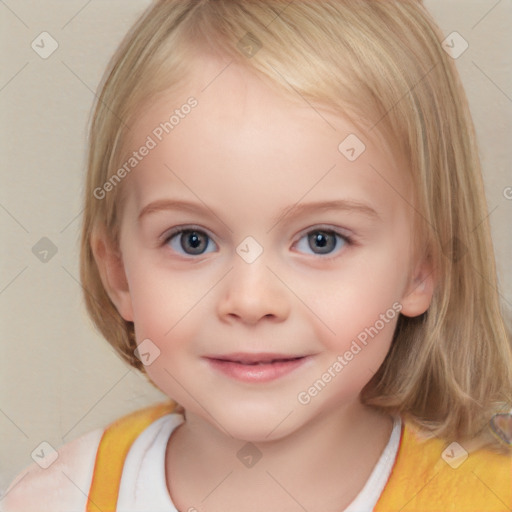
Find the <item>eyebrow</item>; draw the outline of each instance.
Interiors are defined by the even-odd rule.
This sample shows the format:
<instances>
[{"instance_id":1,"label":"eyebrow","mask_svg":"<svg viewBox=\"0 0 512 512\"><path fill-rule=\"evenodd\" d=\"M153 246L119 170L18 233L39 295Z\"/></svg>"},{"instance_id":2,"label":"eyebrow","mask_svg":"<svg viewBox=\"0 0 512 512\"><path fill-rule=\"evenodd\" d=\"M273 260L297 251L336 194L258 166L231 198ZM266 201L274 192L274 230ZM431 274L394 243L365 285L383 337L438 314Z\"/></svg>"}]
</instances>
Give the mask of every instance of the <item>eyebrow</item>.
<instances>
[{"instance_id":1,"label":"eyebrow","mask_svg":"<svg viewBox=\"0 0 512 512\"><path fill-rule=\"evenodd\" d=\"M285 217L292 213L295 215L303 215L314 212L321 211L319 212L334 210L352 212L358 213L377 220L381 218L380 217L375 209L368 205L357 201L342 199L337 200L321 201L291 205L282 209L274 220L275 224L279 222Z\"/></svg>"},{"instance_id":2,"label":"eyebrow","mask_svg":"<svg viewBox=\"0 0 512 512\"><path fill-rule=\"evenodd\" d=\"M200 204L182 200L166 199L161 199L150 203L141 209L138 216L139 221L143 217L150 214L170 210L187 210L193 212L209 211L212 212L209 208L204 205L200 205Z\"/></svg>"},{"instance_id":3,"label":"eyebrow","mask_svg":"<svg viewBox=\"0 0 512 512\"><path fill-rule=\"evenodd\" d=\"M367 204L352 200L338 199L340 200L322 201L291 205L281 209L276 217L272 219L273 225L277 224L285 217L292 213L297 216L315 212L321 212L333 210L352 212L360 214L379 221L380 217L376 210ZM144 216L162 211L177 210L182 210L189 211L193 213L204 213L208 212L219 218L217 214L210 208L205 205L188 201L172 199L161 199L150 203L142 208L138 216L139 222Z\"/></svg>"}]
</instances>

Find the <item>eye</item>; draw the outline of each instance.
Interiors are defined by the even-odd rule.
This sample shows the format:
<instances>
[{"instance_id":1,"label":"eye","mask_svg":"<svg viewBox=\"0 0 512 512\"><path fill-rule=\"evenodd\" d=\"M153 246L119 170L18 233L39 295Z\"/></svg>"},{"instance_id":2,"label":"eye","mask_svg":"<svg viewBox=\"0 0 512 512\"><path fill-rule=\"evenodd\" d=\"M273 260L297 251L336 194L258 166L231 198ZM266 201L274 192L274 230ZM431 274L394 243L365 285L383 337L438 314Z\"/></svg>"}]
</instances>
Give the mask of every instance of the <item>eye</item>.
<instances>
[{"instance_id":1,"label":"eye","mask_svg":"<svg viewBox=\"0 0 512 512\"><path fill-rule=\"evenodd\" d=\"M215 244L211 239L208 234L201 230L192 228L183 229L182 227L168 234L165 238L165 244L169 245L172 249L178 253L195 256L204 254L213 250L215 250Z\"/></svg>"},{"instance_id":2,"label":"eye","mask_svg":"<svg viewBox=\"0 0 512 512\"><path fill-rule=\"evenodd\" d=\"M316 229L310 231L300 238L296 245L297 249L302 252L310 254L319 255L330 254L334 252L338 252L341 248L350 243L349 237L340 234L333 230L325 229Z\"/></svg>"}]
</instances>

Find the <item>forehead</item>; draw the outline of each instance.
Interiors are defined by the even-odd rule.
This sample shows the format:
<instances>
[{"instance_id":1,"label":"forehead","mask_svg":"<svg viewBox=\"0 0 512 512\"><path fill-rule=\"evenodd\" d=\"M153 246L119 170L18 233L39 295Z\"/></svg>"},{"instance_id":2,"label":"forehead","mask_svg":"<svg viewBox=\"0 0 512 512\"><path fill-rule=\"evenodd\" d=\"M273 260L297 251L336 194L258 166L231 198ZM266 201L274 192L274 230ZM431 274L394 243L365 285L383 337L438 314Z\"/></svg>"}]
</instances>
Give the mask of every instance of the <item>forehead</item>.
<instances>
[{"instance_id":1,"label":"forehead","mask_svg":"<svg viewBox=\"0 0 512 512\"><path fill-rule=\"evenodd\" d=\"M179 87L169 90L148 102L135 116L127 143L129 153L143 146L150 138L154 146L140 162L123 185L128 187L127 195L138 206L172 191L207 200L208 205L222 207L228 199L232 207L243 207L250 200L254 206L261 200L261 208L268 208L268 204L298 201L307 195L310 200L323 199L328 192L330 200L341 194L356 196L371 195L377 209L404 207L404 200L409 194L408 180L396 157L375 133L363 133L346 119L312 103L298 94L293 98L271 87L253 72L235 63L217 58L204 57L198 59L190 74ZM191 97L197 104L192 108L186 107Z\"/></svg>"}]
</instances>

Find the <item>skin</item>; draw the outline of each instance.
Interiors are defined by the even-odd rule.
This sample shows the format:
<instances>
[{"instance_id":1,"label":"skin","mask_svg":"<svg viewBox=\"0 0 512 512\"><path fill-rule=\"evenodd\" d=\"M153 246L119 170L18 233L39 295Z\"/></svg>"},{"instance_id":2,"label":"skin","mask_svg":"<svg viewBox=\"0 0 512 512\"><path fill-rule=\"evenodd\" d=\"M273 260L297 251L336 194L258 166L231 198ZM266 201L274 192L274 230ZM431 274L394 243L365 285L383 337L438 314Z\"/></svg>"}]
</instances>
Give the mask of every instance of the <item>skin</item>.
<instances>
[{"instance_id":1,"label":"skin","mask_svg":"<svg viewBox=\"0 0 512 512\"><path fill-rule=\"evenodd\" d=\"M146 370L153 383L186 408L186 421L170 438L165 459L169 493L179 510L221 511L302 510L314 511L341 510L351 502L364 485L389 438L393 419L359 403L360 391L378 369L390 347L397 315L305 406L296 397L320 378L360 333L398 302L404 315L416 316L428 309L433 291L428 264L412 259L412 202L410 185L392 152L358 131L347 120L301 101L294 102L274 91L246 69L233 64L227 68L220 58L203 58L196 66L183 91L169 91L141 112L131 130L130 147L138 148L159 124L191 96L197 97L198 106L150 152L122 184L125 197L118 249L102 234L93 238L93 247L105 286L123 318L134 322L138 342L148 338L160 349L160 355ZM214 370L203 356L235 352L275 352L309 356L306 364L270 383L243 383ZM180 237L165 241L171 227L192 225L210 236L205 254L188 255L180 245ZM332 253L316 255L306 235L316 230L331 229L351 238L351 244L339 238ZM375 215L351 207L340 210L289 211L290 206L341 199L367 206ZM338 144L353 132L366 143L366 150L352 163L338 151ZM254 238L264 251L253 263L246 263L235 250L248 235ZM159 208L138 215L152 202L172 199L191 201L204 211ZM237 452L249 441L263 454L256 466L247 469L237 458Z\"/></svg>"}]
</instances>

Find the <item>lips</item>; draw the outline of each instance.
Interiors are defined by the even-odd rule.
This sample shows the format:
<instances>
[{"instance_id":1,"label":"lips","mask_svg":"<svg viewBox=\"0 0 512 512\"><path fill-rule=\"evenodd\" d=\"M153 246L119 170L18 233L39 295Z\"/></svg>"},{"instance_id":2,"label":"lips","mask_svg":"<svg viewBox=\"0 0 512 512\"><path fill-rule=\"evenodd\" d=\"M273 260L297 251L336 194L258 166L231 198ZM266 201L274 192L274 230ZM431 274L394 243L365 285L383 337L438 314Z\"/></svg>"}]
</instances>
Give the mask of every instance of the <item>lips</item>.
<instances>
[{"instance_id":1,"label":"lips","mask_svg":"<svg viewBox=\"0 0 512 512\"><path fill-rule=\"evenodd\" d=\"M267 364L275 362L284 362L302 358L305 356L300 356L280 354L260 353L256 354L244 353L235 353L237 354L220 355L207 357L210 359L218 359L216 360L231 362L249 365L263 364Z\"/></svg>"},{"instance_id":2,"label":"lips","mask_svg":"<svg viewBox=\"0 0 512 512\"><path fill-rule=\"evenodd\" d=\"M268 382L277 379L286 375L302 366L310 356L304 355L295 355L268 353L260 353L256 354L244 353L234 353L236 354L218 355L209 356L205 358L213 369L222 373L227 376L236 380L247 382L258 383Z\"/></svg>"}]
</instances>

